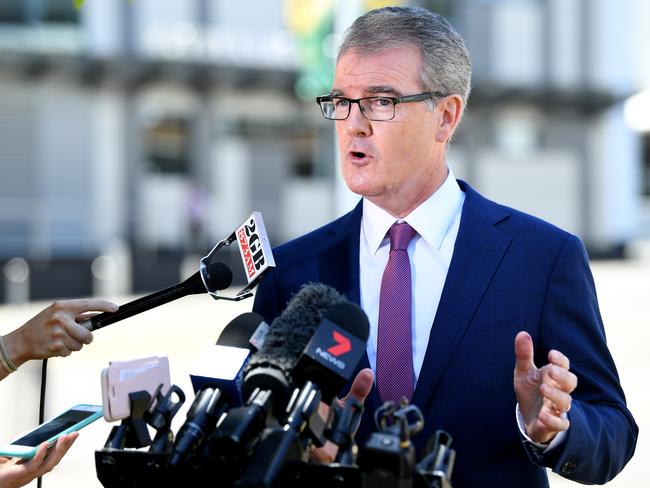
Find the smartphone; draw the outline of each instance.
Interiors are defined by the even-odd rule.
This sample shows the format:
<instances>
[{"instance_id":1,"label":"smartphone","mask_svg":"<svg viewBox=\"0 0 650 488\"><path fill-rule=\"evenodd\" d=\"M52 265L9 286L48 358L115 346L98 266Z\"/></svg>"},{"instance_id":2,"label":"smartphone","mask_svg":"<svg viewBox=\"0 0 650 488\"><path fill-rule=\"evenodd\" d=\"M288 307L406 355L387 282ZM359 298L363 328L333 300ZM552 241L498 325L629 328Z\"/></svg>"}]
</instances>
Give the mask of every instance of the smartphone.
<instances>
[{"instance_id":1,"label":"smartphone","mask_svg":"<svg viewBox=\"0 0 650 488\"><path fill-rule=\"evenodd\" d=\"M158 388L163 395L170 389L170 377L169 362L167 357L154 356L140 359L121 361L111 361L108 368L104 369L101 374L102 398L105 419L110 422L124 419L131 416L131 402L129 394L142 389L154 397Z\"/></svg>"},{"instance_id":2,"label":"smartphone","mask_svg":"<svg viewBox=\"0 0 650 488\"><path fill-rule=\"evenodd\" d=\"M38 447L42 442L47 441L50 446L55 444L57 439L62 435L76 431L96 420L103 415L102 407L97 405L80 404L72 407L53 419L42 424L21 436L9 444L4 445L0 445L0 456L13 457L30 458L34 456Z\"/></svg>"}]
</instances>

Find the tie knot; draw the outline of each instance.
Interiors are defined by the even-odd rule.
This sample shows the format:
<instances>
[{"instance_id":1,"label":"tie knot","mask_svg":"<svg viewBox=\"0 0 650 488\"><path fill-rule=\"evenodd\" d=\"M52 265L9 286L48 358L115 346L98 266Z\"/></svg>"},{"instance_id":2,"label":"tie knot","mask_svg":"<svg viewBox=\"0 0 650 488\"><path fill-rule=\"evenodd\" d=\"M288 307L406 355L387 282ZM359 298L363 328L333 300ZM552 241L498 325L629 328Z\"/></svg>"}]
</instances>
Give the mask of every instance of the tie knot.
<instances>
[{"instance_id":1,"label":"tie knot","mask_svg":"<svg viewBox=\"0 0 650 488\"><path fill-rule=\"evenodd\" d=\"M389 230L390 246L391 251L399 249L406 250L411 239L416 235L416 231L411 226L405 222L400 223L394 223Z\"/></svg>"}]
</instances>

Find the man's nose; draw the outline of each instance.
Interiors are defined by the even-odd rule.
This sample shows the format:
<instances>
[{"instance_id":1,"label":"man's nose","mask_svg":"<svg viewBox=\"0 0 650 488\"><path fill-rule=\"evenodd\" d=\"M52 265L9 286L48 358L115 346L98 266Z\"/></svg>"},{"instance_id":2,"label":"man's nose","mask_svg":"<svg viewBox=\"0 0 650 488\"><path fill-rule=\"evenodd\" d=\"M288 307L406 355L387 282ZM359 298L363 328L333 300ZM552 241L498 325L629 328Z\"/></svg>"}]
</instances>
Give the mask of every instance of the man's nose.
<instances>
[{"instance_id":1,"label":"man's nose","mask_svg":"<svg viewBox=\"0 0 650 488\"><path fill-rule=\"evenodd\" d=\"M372 126L367 118L363 114L359 103L353 103L350 108L350 112L348 118L341 122L346 125L345 126L347 132L351 135L359 136L360 135L370 135L372 132Z\"/></svg>"}]
</instances>

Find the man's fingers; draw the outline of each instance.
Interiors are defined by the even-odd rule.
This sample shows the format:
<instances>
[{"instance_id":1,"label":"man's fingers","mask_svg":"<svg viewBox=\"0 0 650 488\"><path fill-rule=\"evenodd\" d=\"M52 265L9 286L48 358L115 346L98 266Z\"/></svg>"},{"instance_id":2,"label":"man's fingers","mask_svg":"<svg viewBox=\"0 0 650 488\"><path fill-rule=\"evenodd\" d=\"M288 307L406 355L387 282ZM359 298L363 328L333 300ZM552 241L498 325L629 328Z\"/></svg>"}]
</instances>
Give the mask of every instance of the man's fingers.
<instances>
[{"instance_id":1,"label":"man's fingers","mask_svg":"<svg viewBox=\"0 0 650 488\"><path fill-rule=\"evenodd\" d=\"M525 373L535 366L533 361L534 353L533 345L531 336L526 331L520 331L515 338L515 355L516 359L515 370L515 374L520 373Z\"/></svg>"},{"instance_id":2,"label":"man's fingers","mask_svg":"<svg viewBox=\"0 0 650 488\"><path fill-rule=\"evenodd\" d=\"M335 461L338 450L338 446L330 441L326 441L322 447L318 448L312 446L310 450L310 456L311 460L317 461L318 463L327 464L332 463Z\"/></svg>"},{"instance_id":3,"label":"man's fingers","mask_svg":"<svg viewBox=\"0 0 650 488\"><path fill-rule=\"evenodd\" d=\"M577 384L577 376L573 373L565 369L555 365L548 365L547 368L548 372L548 376L554 382L557 387L566 392L570 393L576 388Z\"/></svg>"},{"instance_id":4,"label":"man's fingers","mask_svg":"<svg viewBox=\"0 0 650 488\"><path fill-rule=\"evenodd\" d=\"M548 357L549 363L554 364L564 369L569 370L570 368L570 362L568 358L564 354L559 351L555 350L549 350Z\"/></svg>"},{"instance_id":5,"label":"man's fingers","mask_svg":"<svg viewBox=\"0 0 650 488\"><path fill-rule=\"evenodd\" d=\"M548 400L557 414L567 413L571 409L572 398L570 394L547 384L540 385L540 391L546 400Z\"/></svg>"},{"instance_id":6,"label":"man's fingers","mask_svg":"<svg viewBox=\"0 0 650 488\"><path fill-rule=\"evenodd\" d=\"M374 379L374 374L370 368L365 368L360 371L355 378L352 384L350 391L343 400L344 401L349 398L352 397L363 403L371 391Z\"/></svg>"},{"instance_id":7,"label":"man's fingers","mask_svg":"<svg viewBox=\"0 0 650 488\"><path fill-rule=\"evenodd\" d=\"M568 430L570 423L567 418L559 417L550 412L548 409L543 409L538 417L538 421L544 426L544 428L550 432L555 433Z\"/></svg>"}]
</instances>

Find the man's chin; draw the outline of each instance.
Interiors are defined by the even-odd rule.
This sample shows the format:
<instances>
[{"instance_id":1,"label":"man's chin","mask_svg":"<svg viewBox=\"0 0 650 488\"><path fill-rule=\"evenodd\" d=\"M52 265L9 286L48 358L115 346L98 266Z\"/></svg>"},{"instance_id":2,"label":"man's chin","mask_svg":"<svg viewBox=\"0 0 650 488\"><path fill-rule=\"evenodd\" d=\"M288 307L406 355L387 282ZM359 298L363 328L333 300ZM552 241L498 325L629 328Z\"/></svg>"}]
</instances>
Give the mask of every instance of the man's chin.
<instances>
[{"instance_id":1,"label":"man's chin","mask_svg":"<svg viewBox=\"0 0 650 488\"><path fill-rule=\"evenodd\" d=\"M352 192L360 196L365 197L371 197L377 194L377 190L364 179L360 178L345 178L345 182L348 189Z\"/></svg>"}]
</instances>

